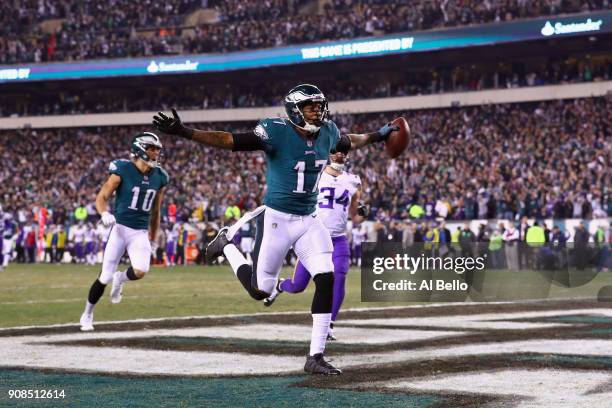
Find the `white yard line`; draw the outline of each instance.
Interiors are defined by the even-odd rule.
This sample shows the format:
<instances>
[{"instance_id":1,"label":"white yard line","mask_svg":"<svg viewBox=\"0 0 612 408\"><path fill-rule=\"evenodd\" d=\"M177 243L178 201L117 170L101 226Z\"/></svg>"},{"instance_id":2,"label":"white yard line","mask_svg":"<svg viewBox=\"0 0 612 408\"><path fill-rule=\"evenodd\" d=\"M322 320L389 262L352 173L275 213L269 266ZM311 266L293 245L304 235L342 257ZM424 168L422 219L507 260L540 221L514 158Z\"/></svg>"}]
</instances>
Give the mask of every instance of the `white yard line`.
<instances>
[{"instance_id":1,"label":"white yard line","mask_svg":"<svg viewBox=\"0 0 612 408\"><path fill-rule=\"evenodd\" d=\"M287 311L283 312L261 312L242 314L199 315L180 317L173 317L138 319L111 321L97 321L96 324L113 324L136 323L158 322L165 321L181 321L193 319L239 318L247 317L283 315L306 314L310 313L307 311ZM415 309L436 308L450 306L457 307L479 305L488 305L541 303L546 301L538 300L539 301L499 302L474 302L470 303L462 302L454 302L423 304L400 306L372 307L364 307L341 309L345 312L378 311L392 310ZM38 325L0 328L0 331L30 329L55 328L76 326L76 323L66 323L62 324ZM553 302L559 299L551 299L547 301ZM74 301L71 299L63 299L67 301ZM83 302L84 298L77 298ZM0 304L6 304L1 302Z\"/></svg>"},{"instance_id":2,"label":"white yard line","mask_svg":"<svg viewBox=\"0 0 612 408\"><path fill-rule=\"evenodd\" d=\"M417 379L409 378L364 385L369 386L373 385L391 390L435 392L498 395L512 396L520 399L515 406L523 408L532 407L544 408L609 406L612 396L612 392L600 393L589 392L610 381L612 377L609 372L559 369L520 369L507 369L446 375L432 376Z\"/></svg>"}]
</instances>

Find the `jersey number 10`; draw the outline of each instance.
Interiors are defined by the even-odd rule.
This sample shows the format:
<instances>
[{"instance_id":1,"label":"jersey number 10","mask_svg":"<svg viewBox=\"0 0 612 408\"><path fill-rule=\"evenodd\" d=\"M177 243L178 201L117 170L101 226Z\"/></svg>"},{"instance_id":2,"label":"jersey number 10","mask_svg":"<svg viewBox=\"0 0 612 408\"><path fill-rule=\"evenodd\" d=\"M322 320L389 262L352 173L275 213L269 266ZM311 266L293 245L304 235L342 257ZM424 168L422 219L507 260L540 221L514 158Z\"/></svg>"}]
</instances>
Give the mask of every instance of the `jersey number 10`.
<instances>
[{"instance_id":1,"label":"jersey number 10","mask_svg":"<svg viewBox=\"0 0 612 408\"><path fill-rule=\"evenodd\" d=\"M142 211L148 212L151 210L156 193L156 190L148 189L146 192L142 205ZM132 190L133 194L130 206L127 208L138 211L137 204L140 192L140 187L134 187Z\"/></svg>"}]
</instances>

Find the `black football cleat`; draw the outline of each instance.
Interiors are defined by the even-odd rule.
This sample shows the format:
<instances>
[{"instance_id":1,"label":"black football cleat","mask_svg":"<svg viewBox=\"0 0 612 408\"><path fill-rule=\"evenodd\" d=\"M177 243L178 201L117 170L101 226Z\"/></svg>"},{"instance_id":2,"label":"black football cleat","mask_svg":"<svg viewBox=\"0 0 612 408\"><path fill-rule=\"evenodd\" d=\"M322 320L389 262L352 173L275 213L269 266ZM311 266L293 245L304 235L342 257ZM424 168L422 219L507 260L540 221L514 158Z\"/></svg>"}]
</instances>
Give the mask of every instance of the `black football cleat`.
<instances>
[{"instance_id":1,"label":"black football cleat","mask_svg":"<svg viewBox=\"0 0 612 408\"><path fill-rule=\"evenodd\" d=\"M304 367L304 371L309 374L332 375L339 375L343 372L339 369L334 367L326 361L324 359L322 353L318 353L313 356L308 356Z\"/></svg>"},{"instance_id":2,"label":"black football cleat","mask_svg":"<svg viewBox=\"0 0 612 408\"><path fill-rule=\"evenodd\" d=\"M218 257L223 255L223 248L230 243L226 235L229 228L225 227L221 228L213 240L207 245L206 252L206 260L209 264Z\"/></svg>"}]
</instances>

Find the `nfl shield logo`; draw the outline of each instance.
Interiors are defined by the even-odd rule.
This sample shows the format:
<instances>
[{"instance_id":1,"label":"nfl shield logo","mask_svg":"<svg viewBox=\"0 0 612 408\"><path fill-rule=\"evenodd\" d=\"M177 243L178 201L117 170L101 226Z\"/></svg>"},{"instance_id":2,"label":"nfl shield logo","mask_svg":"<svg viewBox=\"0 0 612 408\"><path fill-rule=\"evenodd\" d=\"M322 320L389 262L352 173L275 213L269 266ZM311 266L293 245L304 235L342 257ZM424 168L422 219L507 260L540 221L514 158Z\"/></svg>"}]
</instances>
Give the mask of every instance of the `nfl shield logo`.
<instances>
[{"instance_id":1,"label":"nfl shield logo","mask_svg":"<svg viewBox=\"0 0 612 408\"><path fill-rule=\"evenodd\" d=\"M277 228L277 223L272 223L272 228L275 229Z\"/></svg>"},{"instance_id":2,"label":"nfl shield logo","mask_svg":"<svg viewBox=\"0 0 612 408\"><path fill-rule=\"evenodd\" d=\"M313 146L313 142L310 140L307 141L307 146L311 147Z\"/></svg>"}]
</instances>

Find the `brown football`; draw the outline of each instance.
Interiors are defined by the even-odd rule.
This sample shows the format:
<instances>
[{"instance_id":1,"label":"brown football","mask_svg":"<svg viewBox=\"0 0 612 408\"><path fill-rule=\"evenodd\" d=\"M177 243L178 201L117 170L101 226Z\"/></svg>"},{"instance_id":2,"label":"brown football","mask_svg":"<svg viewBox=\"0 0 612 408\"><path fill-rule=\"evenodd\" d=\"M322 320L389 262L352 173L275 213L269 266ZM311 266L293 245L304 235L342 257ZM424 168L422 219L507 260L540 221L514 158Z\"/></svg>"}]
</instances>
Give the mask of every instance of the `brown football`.
<instances>
[{"instance_id":1,"label":"brown football","mask_svg":"<svg viewBox=\"0 0 612 408\"><path fill-rule=\"evenodd\" d=\"M392 121L392 124L399 126L399 130L391 132L385 144L386 150L390 158L395 158L399 156L406 148L408 144L410 133L410 129L408 123L404 117L398 117Z\"/></svg>"}]
</instances>

